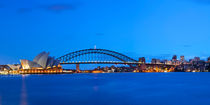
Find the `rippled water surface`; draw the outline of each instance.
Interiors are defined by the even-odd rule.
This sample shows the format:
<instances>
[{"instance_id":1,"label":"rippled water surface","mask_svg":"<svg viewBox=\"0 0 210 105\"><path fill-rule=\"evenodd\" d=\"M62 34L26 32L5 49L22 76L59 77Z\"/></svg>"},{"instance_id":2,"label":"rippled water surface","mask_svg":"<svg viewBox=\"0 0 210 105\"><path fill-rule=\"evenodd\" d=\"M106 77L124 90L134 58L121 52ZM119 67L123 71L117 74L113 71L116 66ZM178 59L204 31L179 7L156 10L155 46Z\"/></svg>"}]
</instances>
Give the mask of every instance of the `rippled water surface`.
<instances>
[{"instance_id":1,"label":"rippled water surface","mask_svg":"<svg viewBox=\"0 0 210 105\"><path fill-rule=\"evenodd\" d=\"M53 75L0 75L0 105L210 105L210 73L111 73L109 74L75 74Z\"/></svg>"}]
</instances>

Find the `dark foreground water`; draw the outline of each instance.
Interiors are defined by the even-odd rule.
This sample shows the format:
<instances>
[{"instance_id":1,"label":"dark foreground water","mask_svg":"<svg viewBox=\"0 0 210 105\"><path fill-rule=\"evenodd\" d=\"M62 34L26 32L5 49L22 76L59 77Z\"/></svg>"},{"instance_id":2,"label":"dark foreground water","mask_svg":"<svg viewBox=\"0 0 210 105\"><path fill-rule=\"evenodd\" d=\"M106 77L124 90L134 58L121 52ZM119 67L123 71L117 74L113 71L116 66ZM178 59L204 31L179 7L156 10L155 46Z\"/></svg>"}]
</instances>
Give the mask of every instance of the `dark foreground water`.
<instances>
[{"instance_id":1,"label":"dark foreground water","mask_svg":"<svg viewBox=\"0 0 210 105\"><path fill-rule=\"evenodd\" d=\"M0 105L210 105L210 73L114 73L112 74L82 74L48 75L0 75Z\"/></svg>"}]
</instances>

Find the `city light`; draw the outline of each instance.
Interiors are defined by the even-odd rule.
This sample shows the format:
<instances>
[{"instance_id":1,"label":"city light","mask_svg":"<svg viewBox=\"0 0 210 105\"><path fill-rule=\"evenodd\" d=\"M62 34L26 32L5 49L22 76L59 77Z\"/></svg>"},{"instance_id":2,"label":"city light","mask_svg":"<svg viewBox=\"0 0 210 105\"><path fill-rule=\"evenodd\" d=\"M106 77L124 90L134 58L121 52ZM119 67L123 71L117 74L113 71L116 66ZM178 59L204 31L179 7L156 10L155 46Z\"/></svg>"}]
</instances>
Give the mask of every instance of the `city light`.
<instances>
[{"instance_id":1,"label":"city light","mask_svg":"<svg viewBox=\"0 0 210 105\"><path fill-rule=\"evenodd\" d=\"M188 61L184 59L186 58L182 55L179 60L176 55L172 56L172 60L162 59L157 59L153 58L151 61L147 63L145 57L140 57L138 61L126 56L127 55L123 55L124 58L117 58L122 60L122 61L111 60L109 61L103 60L105 61L97 60L89 60L81 61L83 60L69 61L62 61L62 58L56 59L51 59L53 58L49 56L48 57L49 53L43 52L41 53L35 57L33 61L25 60L21 60L21 64L9 65L0 65L0 73L3 74L45 74L66 73L102 73L123 72L132 72L136 73L145 72L147 73L152 72L206 72L210 71L210 56L206 61L202 60L201 61L199 57L193 57L195 58ZM114 66L108 67L100 67L100 66L94 69L89 71L87 70L80 70L80 64L111 64ZM103 54L107 53L107 51L111 54L108 55L114 54L120 54L112 51L102 49L94 49L94 52L92 48L87 50L80 50L83 51L87 51L90 50L90 53L93 52L96 54L97 50L99 54ZM62 68L61 64L76 64L76 69L73 69L69 71ZM44 62L39 60L41 57ZM117 66L121 64L123 66ZM123 60L126 58L127 61ZM60 61L60 63L56 62ZM119 55L120 57L122 54ZM118 56L116 55L113 57ZM76 51L79 52L81 51ZM100 52L103 51L105 52ZM84 54L79 54L82 55ZM47 61L48 58L48 63ZM56 65L51 65L54 64Z\"/></svg>"}]
</instances>

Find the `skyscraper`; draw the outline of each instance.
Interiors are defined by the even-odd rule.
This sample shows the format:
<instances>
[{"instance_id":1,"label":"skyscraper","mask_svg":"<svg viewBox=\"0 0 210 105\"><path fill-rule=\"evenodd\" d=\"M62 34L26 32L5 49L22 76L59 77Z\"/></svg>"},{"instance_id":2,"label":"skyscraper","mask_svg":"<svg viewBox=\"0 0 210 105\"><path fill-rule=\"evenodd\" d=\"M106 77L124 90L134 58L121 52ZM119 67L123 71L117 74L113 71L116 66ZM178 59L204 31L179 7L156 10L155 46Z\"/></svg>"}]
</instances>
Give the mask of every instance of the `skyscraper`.
<instances>
[{"instance_id":1,"label":"skyscraper","mask_svg":"<svg viewBox=\"0 0 210 105\"><path fill-rule=\"evenodd\" d=\"M141 57L140 59L139 57L139 62L144 63L146 63L145 57Z\"/></svg>"},{"instance_id":2,"label":"skyscraper","mask_svg":"<svg viewBox=\"0 0 210 105\"><path fill-rule=\"evenodd\" d=\"M177 55L174 55L172 58L173 61L176 61L177 59Z\"/></svg>"},{"instance_id":3,"label":"skyscraper","mask_svg":"<svg viewBox=\"0 0 210 105\"><path fill-rule=\"evenodd\" d=\"M207 62L210 62L210 57L208 57L207 60Z\"/></svg>"},{"instance_id":4,"label":"skyscraper","mask_svg":"<svg viewBox=\"0 0 210 105\"><path fill-rule=\"evenodd\" d=\"M183 63L185 60L184 56L180 56L180 61Z\"/></svg>"},{"instance_id":5,"label":"skyscraper","mask_svg":"<svg viewBox=\"0 0 210 105\"><path fill-rule=\"evenodd\" d=\"M194 61L200 61L200 57L194 57Z\"/></svg>"}]
</instances>

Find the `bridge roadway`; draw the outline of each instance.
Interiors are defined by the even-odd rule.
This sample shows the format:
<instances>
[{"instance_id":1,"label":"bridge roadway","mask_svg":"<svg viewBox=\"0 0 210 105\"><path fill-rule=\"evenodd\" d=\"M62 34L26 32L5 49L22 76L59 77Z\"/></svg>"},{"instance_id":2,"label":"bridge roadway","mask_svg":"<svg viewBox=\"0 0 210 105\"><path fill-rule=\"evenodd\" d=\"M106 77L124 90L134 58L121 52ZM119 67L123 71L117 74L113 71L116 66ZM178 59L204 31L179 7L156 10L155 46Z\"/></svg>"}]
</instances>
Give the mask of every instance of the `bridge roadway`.
<instances>
[{"instance_id":1,"label":"bridge roadway","mask_svg":"<svg viewBox=\"0 0 210 105\"><path fill-rule=\"evenodd\" d=\"M139 64L144 64L140 62L124 62L110 61L79 61L77 62L62 62L59 64L126 64L124 65L128 64L126 65L134 64L138 65ZM170 66L174 66L176 65L162 64L156 64L146 63L146 65L154 66L157 65L165 65Z\"/></svg>"}]
</instances>

